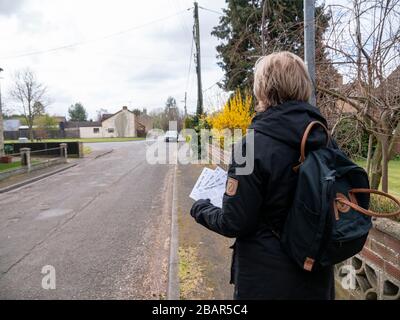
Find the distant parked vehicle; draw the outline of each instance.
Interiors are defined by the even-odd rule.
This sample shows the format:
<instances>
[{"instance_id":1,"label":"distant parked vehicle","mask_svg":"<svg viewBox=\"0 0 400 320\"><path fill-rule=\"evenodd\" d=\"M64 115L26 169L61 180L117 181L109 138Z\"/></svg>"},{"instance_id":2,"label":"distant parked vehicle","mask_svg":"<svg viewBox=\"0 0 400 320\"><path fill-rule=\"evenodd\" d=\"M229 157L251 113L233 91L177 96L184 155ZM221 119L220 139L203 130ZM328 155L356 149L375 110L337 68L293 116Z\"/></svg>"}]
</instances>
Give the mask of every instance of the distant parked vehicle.
<instances>
[{"instance_id":1,"label":"distant parked vehicle","mask_svg":"<svg viewBox=\"0 0 400 320\"><path fill-rule=\"evenodd\" d=\"M29 141L29 139L25 137L22 137L18 139L19 143L28 143Z\"/></svg>"},{"instance_id":2,"label":"distant parked vehicle","mask_svg":"<svg viewBox=\"0 0 400 320\"><path fill-rule=\"evenodd\" d=\"M178 142L179 137L179 133L176 131L168 131L165 135L165 142Z\"/></svg>"}]
</instances>

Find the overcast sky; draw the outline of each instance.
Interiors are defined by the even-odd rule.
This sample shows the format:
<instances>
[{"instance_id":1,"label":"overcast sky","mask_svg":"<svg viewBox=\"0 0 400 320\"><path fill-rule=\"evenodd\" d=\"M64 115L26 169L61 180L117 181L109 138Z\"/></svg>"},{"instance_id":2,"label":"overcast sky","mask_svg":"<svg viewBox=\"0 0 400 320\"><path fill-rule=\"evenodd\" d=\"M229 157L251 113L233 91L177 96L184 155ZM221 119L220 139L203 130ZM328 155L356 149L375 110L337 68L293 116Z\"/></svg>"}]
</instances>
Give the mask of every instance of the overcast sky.
<instances>
[{"instance_id":1,"label":"overcast sky","mask_svg":"<svg viewBox=\"0 0 400 320\"><path fill-rule=\"evenodd\" d=\"M2 91L8 109L14 105L7 98L13 75L18 70L28 67L35 71L38 79L48 87L49 96L52 102L47 111L52 115L67 115L69 106L76 102L82 102L93 119L100 108L106 109L110 112L118 112L124 104L132 108L146 108L150 111L154 109L163 107L169 95L177 99L179 107L183 109L184 92L188 91L188 111L194 113L196 109L197 85L194 62L189 70L190 55L192 46L193 0L0 0L0 67L5 70L2 74ZM219 21L219 13L226 5L224 0L198 0L200 6L216 12L200 9L203 83L205 104L208 109L214 110L222 106L226 95L215 84L223 78L223 71L217 66L216 49L219 40L209 34ZM350 0L319 0L328 4L345 4Z\"/></svg>"},{"instance_id":2,"label":"overcast sky","mask_svg":"<svg viewBox=\"0 0 400 320\"><path fill-rule=\"evenodd\" d=\"M67 115L68 106L78 101L82 102L88 111L91 118L95 118L97 109L104 108L111 112L116 112L124 105L134 108L146 108L150 110L163 107L168 96L175 96L182 109L185 90L188 91L188 112L195 112L197 97L195 71L193 62L189 78L189 64L192 41L193 10L186 10L193 7L193 0L112 0L0 0L0 67L5 70L2 74L2 92L6 97L11 84L12 77L16 70L28 67L34 71L40 81L47 85L52 102L48 110L51 115ZM218 40L209 34L219 21L219 15L210 11L200 10L204 89L209 88L223 77L222 70L217 66L216 47ZM220 12L225 5L225 0L199 0L200 6ZM48 50L71 45L61 50ZM5 100L9 108L13 104L9 101Z\"/></svg>"}]
</instances>

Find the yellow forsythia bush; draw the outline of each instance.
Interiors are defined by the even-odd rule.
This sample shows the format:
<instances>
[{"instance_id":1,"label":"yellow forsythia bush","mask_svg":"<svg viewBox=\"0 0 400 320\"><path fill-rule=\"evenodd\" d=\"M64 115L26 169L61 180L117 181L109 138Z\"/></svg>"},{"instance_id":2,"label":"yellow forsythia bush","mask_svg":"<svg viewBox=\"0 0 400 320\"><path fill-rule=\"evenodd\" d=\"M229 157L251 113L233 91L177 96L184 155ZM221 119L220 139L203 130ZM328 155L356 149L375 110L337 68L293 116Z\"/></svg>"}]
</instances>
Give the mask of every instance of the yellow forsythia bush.
<instances>
[{"instance_id":1,"label":"yellow forsythia bush","mask_svg":"<svg viewBox=\"0 0 400 320\"><path fill-rule=\"evenodd\" d=\"M234 95L231 99L227 101L222 110L215 113L207 117L207 121L211 126L214 132L214 137L219 139L222 147L224 138L220 135L223 129L228 129L232 131L236 129L241 129L244 136L247 129L251 123L254 113L252 110L252 104L253 100L252 95L246 92L244 98L239 90L237 90Z\"/></svg>"},{"instance_id":2,"label":"yellow forsythia bush","mask_svg":"<svg viewBox=\"0 0 400 320\"><path fill-rule=\"evenodd\" d=\"M253 97L249 93L245 93L245 97L243 98L241 93L238 89L234 95L224 106L222 110L213 114L208 117L207 122L211 124L212 128L217 130L232 129L230 130L238 129L242 129L243 134L245 134L247 129L251 123L254 115L252 111Z\"/></svg>"}]
</instances>

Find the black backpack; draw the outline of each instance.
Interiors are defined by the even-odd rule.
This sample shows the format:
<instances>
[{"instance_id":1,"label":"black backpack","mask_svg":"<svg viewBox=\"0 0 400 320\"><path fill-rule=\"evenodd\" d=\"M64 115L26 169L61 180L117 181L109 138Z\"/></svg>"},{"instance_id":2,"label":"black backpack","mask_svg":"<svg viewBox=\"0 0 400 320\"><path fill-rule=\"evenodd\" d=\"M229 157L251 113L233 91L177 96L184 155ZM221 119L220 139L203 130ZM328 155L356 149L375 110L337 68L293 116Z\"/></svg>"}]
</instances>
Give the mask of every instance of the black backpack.
<instances>
[{"instance_id":1,"label":"black backpack","mask_svg":"<svg viewBox=\"0 0 400 320\"><path fill-rule=\"evenodd\" d=\"M309 271L317 270L322 267L331 266L343 261L355 255L361 251L367 239L369 231L372 227L371 216L374 216L374 212L369 211L370 193L384 194L381 191L370 190L368 176L364 169L355 164L339 149L332 142L328 130L321 122L315 121L308 126L302 139L300 165L294 168L298 175L298 181L293 204L289 211L283 230L280 236L282 245L287 254L303 269ZM326 147L311 151L306 155L306 143L312 129L319 124L326 131L328 143ZM383 194L397 203L399 202L389 195Z\"/></svg>"}]
</instances>

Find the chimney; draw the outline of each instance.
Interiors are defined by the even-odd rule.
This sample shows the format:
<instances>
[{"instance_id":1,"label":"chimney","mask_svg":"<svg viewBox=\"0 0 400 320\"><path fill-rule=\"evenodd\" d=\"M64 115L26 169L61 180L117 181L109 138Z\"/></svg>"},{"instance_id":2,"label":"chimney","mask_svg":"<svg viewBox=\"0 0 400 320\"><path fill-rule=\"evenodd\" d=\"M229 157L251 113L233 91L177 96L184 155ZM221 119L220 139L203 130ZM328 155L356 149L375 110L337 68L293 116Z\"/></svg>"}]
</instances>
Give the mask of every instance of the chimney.
<instances>
[{"instance_id":1,"label":"chimney","mask_svg":"<svg viewBox=\"0 0 400 320\"><path fill-rule=\"evenodd\" d=\"M128 107L127 106L123 106L123 110L128 110Z\"/></svg>"}]
</instances>

